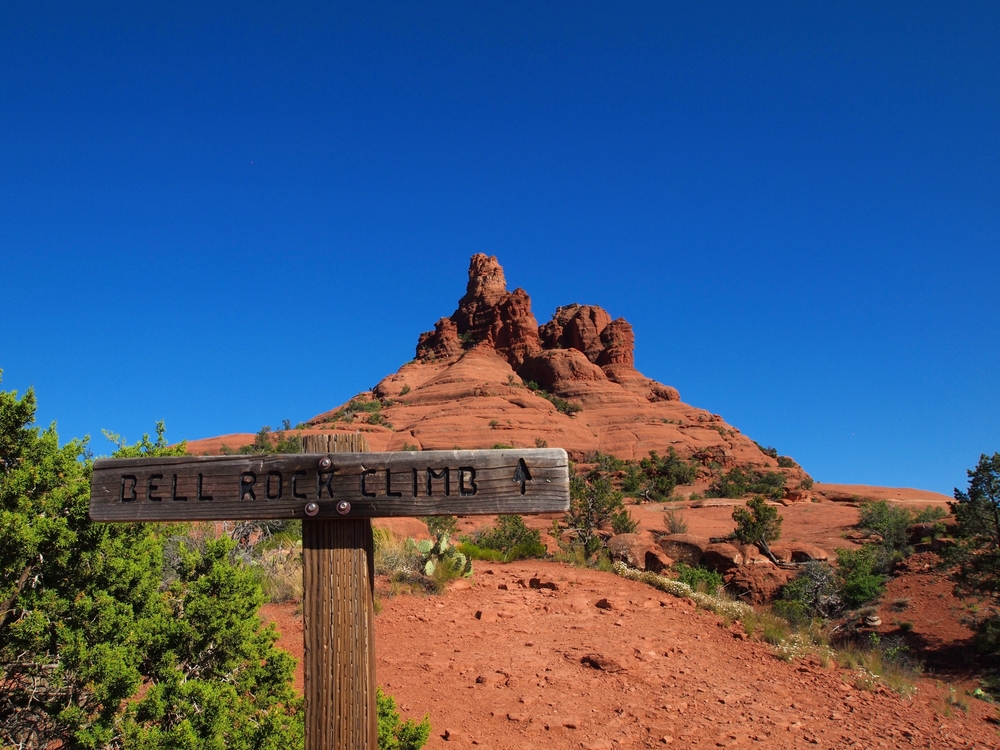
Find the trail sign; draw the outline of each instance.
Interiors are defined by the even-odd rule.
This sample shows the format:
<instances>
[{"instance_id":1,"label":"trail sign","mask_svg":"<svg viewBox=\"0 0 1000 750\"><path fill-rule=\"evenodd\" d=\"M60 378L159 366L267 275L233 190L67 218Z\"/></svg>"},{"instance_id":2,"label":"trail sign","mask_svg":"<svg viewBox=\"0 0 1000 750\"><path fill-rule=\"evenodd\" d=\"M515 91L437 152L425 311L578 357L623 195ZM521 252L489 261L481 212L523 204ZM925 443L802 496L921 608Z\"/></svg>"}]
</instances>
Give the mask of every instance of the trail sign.
<instances>
[{"instance_id":1,"label":"trail sign","mask_svg":"<svg viewBox=\"0 0 1000 750\"><path fill-rule=\"evenodd\" d=\"M95 521L155 521L375 517L559 512L568 506L568 458L562 449L313 454L202 457L188 456L144 459L98 459L94 466L90 514Z\"/></svg>"},{"instance_id":2,"label":"trail sign","mask_svg":"<svg viewBox=\"0 0 1000 750\"><path fill-rule=\"evenodd\" d=\"M303 519L303 595L306 750L377 750L374 641L374 550L371 517L563 512L569 508L568 456L563 449L522 449L370 453L361 434L304 436L304 448L323 452L276 455L203 457L189 456L140 459L98 459L93 468L90 514L93 521L146 521Z\"/></svg>"}]
</instances>

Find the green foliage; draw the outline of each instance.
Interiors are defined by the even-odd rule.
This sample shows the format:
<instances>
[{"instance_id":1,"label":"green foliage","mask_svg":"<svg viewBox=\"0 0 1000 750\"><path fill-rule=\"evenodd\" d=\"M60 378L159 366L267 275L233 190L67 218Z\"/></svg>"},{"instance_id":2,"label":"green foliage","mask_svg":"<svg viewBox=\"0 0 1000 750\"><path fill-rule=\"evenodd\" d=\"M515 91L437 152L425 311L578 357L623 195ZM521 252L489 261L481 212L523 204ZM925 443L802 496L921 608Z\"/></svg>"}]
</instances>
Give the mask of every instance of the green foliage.
<instances>
[{"instance_id":1,"label":"green foliage","mask_svg":"<svg viewBox=\"0 0 1000 750\"><path fill-rule=\"evenodd\" d=\"M419 451L418 446L404 441L402 448L403 451L414 452Z\"/></svg>"},{"instance_id":2,"label":"green foliage","mask_svg":"<svg viewBox=\"0 0 1000 750\"><path fill-rule=\"evenodd\" d=\"M473 538L474 545L482 549L499 551L505 561L546 556L546 547L542 544L540 531L528 528L521 515L499 515L494 525L485 528L476 533Z\"/></svg>"},{"instance_id":3,"label":"green foliage","mask_svg":"<svg viewBox=\"0 0 1000 750\"><path fill-rule=\"evenodd\" d=\"M688 532L688 526L683 514L673 508L669 508L664 514L666 528L670 534L683 534Z\"/></svg>"},{"instance_id":4,"label":"green foliage","mask_svg":"<svg viewBox=\"0 0 1000 750\"><path fill-rule=\"evenodd\" d=\"M690 484L694 482L697 474L697 466L694 462L684 461L677 454L673 447L669 447L667 456L661 458L657 451L650 451L648 458L643 458L637 463L628 462L622 489L631 496L651 501L662 501L670 498L676 486L680 484Z\"/></svg>"},{"instance_id":5,"label":"green foliage","mask_svg":"<svg viewBox=\"0 0 1000 750\"><path fill-rule=\"evenodd\" d=\"M799 466L791 457L785 456L778 456L777 459L778 466L784 468L793 468Z\"/></svg>"},{"instance_id":6,"label":"green foliage","mask_svg":"<svg viewBox=\"0 0 1000 750\"><path fill-rule=\"evenodd\" d=\"M955 502L950 505L957 521L958 544L950 551L949 561L958 566L956 580L959 593L983 595L996 599L1000 594L1000 453L995 453L991 456L982 455L975 469L968 471L969 483L966 491L955 489Z\"/></svg>"},{"instance_id":7,"label":"green foliage","mask_svg":"<svg viewBox=\"0 0 1000 750\"><path fill-rule=\"evenodd\" d=\"M622 493L614 489L611 480L600 471L593 470L586 476L572 476L570 482L570 509L565 517L565 522L574 535L574 542L583 547L587 556L595 554L603 545L598 532L603 526L611 523L613 517L624 510L623 497Z\"/></svg>"},{"instance_id":8,"label":"green foliage","mask_svg":"<svg viewBox=\"0 0 1000 750\"><path fill-rule=\"evenodd\" d=\"M694 591L701 591L707 593L715 593L723 584L722 576L719 572L709 570L699 566L692 567L680 562L674 564L674 568L678 575L678 580L687 585Z\"/></svg>"},{"instance_id":9,"label":"green foliage","mask_svg":"<svg viewBox=\"0 0 1000 750\"><path fill-rule=\"evenodd\" d=\"M175 580L164 593L162 608L151 625L144 667L152 686L142 699L128 706L123 726L127 745L141 750L165 748L282 748L289 743L300 743L303 731L301 702L291 687L295 661L286 653L273 647L278 635L273 625L263 628L258 613L264 594L250 569L232 564L233 542L227 538L206 541L203 552L182 547Z\"/></svg>"},{"instance_id":10,"label":"green foliage","mask_svg":"<svg viewBox=\"0 0 1000 750\"><path fill-rule=\"evenodd\" d=\"M435 591L441 592L450 581L460 577L471 577L473 573L472 561L456 547L450 543L450 536L445 532L433 541L425 540L416 543L416 550L422 557L421 562L423 574L432 580Z\"/></svg>"},{"instance_id":11,"label":"green foliage","mask_svg":"<svg viewBox=\"0 0 1000 750\"><path fill-rule=\"evenodd\" d=\"M800 482L800 486L802 489L809 490L813 488L814 481L811 477L807 476Z\"/></svg>"},{"instance_id":12,"label":"green foliage","mask_svg":"<svg viewBox=\"0 0 1000 750\"><path fill-rule=\"evenodd\" d=\"M627 534L634 533L638 526L638 522L632 517L630 512L627 508L622 508L611 515L611 526L614 534Z\"/></svg>"},{"instance_id":13,"label":"green foliage","mask_svg":"<svg viewBox=\"0 0 1000 750\"><path fill-rule=\"evenodd\" d=\"M779 455L777 450L773 447L765 447L755 441L754 440L754 444L766 455L770 456L771 458L778 459Z\"/></svg>"},{"instance_id":14,"label":"green foliage","mask_svg":"<svg viewBox=\"0 0 1000 750\"><path fill-rule=\"evenodd\" d=\"M588 462L596 464L597 470L607 473L614 473L625 469L626 462L612 455L599 452L597 452L588 457Z\"/></svg>"},{"instance_id":15,"label":"green foliage","mask_svg":"<svg viewBox=\"0 0 1000 750\"><path fill-rule=\"evenodd\" d=\"M502 443L497 443L492 446L491 449L498 450L510 450L514 448L514 446L510 444Z\"/></svg>"},{"instance_id":16,"label":"green foliage","mask_svg":"<svg viewBox=\"0 0 1000 750\"><path fill-rule=\"evenodd\" d=\"M161 456L178 456L186 454L186 440L172 447L168 445L165 436L165 423L161 420L156 423L155 429L157 437L155 442L150 440L148 433L144 433L142 437L137 443L130 445L118 434L105 430L101 430L105 437L116 445L116 449L113 455L119 458L143 458Z\"/></svg>"},{"instance_id":17,"label":"green foliage","mask_svg":"<svg viewBox=\"0 0 1000 750\"><path fill-rule=\"evenodd\" d=\"M876 545L867 545L857 550L837 549L837 574L841 599L848 608L856 608L875 600L884 593L886 578L880 571L883 564L882 554Z\"/></svg>"},{"instance_id":18,"label":"green foliage","mask_svg":"<svg viewBox=\"0 0 1000 750\"><path fill-rule=\"evenodd\" d=\"M800 571L798 576L783 587L780 600L774 603L774 612L794 625L806 624L815 617L829 618L835 615L842 607L837 573L828 563L819 561L809 561Z\"/></svg>"},{"instance_id":19,"label":"green foliage","mask_svg":"<svg viewBox=\"0 0 1000 750\"><path fill-rule=\"evenodd\" d=\"M354 397L343 407L338 410L329 418L329 422L343 421L349 423L353 423L359 420L372 424L384 423L381 411L385 404L380 399L363 397Z\"/></svg>"},{"instance_id":20,"label":"green foliage","mask_svg":"<svg viewBox=\"0 0 1000 750\"><path fill-rule=\"evenodd\" d=\"M909 554L913 549L909 547L907 530L914 521L914 514L908 509L897 504L890 504L887 500L869 501L862 502L859 508L859 528L872 533L876 533L882 537L882 544L891 550L901 551L905 554Z\"/></svg>"},{"instance_id":21,"label":"green foliage","mask_svg":"<svg viewBox=\"0 0 1000 750\"><path fill-rule=\"evenodd\" d=\"M544 439L540 438L535 438L535 444L537 448L548 448L548 442Z\"/></svg>"},{"instance_id":22,"label":"green foliage","mask_svg":"<svg viewBox=\"0 0 1000 750\"><path fill-rule=\"evenodd\" d=\"M126 746L149 750L172 748L284 748L302 743L301 703L291 689L292 658L273 647L274 631L262 628L256 612L262 596L253 573L231 562L232 541L207 542L204 553L183 551L175 569L163 573L163 541L150 524L92 524L87 516L91 467L84 441L71 441L60 448L56 430L34 427L35 397L30 389L20 400L15 393L0 392L0 694L0 744L16 747L46 747L57 743L68 750ZM115 456L178 455L184 446L168 447L159 424L155 443L147 437L129 446L116 435L109 435L118 447ZM143 682L151 686L141 700L133 698Z\"/></svg>"},{"instance_id":23,"label":"green foliage","mask_svg":"<svg viewBox=\"0 0 1000 750\"><path fill-rule=\"evenodd\" d=\"M746 502L746 507L734 507L732 517L736 524L735 534L738 539L745 544L754 544L764 550L770 542L776 541L780 536L783 517L779 515L776 508L767 504L763 497L755 496Z\"/></svg>"},{"instance_id":24,"label":"green foliage","mask_svg":"<svg viewBox=\"0 0 1000 750\"><path fill-rule=\"evenodd\" d=\"M433 537L437 538L443 535L455 536L458 530L457 519L455 516L431 516L418 519L426 524L429 532Z\"/></svg>"},{"instance_id":25,"label":"green foliage","mask_svg":"<svg viewBox=\"0 0 1000 750\"><path fill-rule=\"evenodd\" d=\"M261 427L255 435L253 442L234 451L226 446L222 446L222 453L226 455L286 454L302 452L302 439L300 434L289 435L283 430L273 433L276 440L272 440L272 430L270 426L266 425ZM109 439L113 439L111 435L106 433ZM288 419L284 423L288 425Z\"/></svg>"},{"instance_id":26,"label":"green foliage","mask_svg":"<svg viewBox=\"0 0 1000 750\"><path fill-rule=\"evenodd\" d=\"M411 388L408 384L404 384L399 393L399 396L404 396L408 394L411 390Z\"/></svg>"},{"instance_id":27,"label":"green foliage","mask_svg":"<svg viewBox=\"0 0 1000 750\"><path fill-rule=\"evenodd\" d=\"M785 479L784 473L776 472L760 472L747 465L747 467L734 467L730 471L720 474L706 493L708 497L740 498L750 494L758 494L773 499L779 499L783 495Z\"/></svg>"},{"instance_id":28,"label":"green foliage","mask_svg":"<svg viewBox=\"0 0 1000 750\"><path fill-rule=\"evenodd\" d=\"M376 692L378 735L378 750L418 750L426 744L429 738L431 726L427 715L419 724L410 719L403 722L397 709L395 699L391 696L385 694L379 686Z\"/></svg>"},{"instance_id":29,"label":"green foliage","mask_svg":"<svg viewBox=\"0 0 1000 750\"><path fill-rule=\"evenodd\" d=\"M578 404L570 402L546 391L538 386L534 381L528 381L525 385L537 395L551 402L559 412L571 417L582 410L582 407Z\"/></svg>"}]
</instances>

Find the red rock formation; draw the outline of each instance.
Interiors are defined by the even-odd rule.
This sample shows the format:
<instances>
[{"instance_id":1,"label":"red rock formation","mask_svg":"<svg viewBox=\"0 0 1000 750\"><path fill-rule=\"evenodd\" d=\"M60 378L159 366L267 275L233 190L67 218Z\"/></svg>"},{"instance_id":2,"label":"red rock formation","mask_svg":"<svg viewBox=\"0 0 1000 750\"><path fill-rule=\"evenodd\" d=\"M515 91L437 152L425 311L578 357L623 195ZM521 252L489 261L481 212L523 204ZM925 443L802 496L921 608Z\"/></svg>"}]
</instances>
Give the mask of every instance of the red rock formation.
<instances>
[{"instance_id":1,"label":"red rock formation","mask_svg":"<svg viewBox=\"0 0 1000 750\"><path fill-rule=\"evenodd\" d=\"M385 378L361 400L379 399L383 408L376 414L356 411L353 415L338 407L317 416L308 422L313 430L365 430L372 450L399 450L406 444L424 449L487 448L497 445L564 447L576 461L599 450L626 459L645 457L651 449L664 454L671 448L705 466L701 482L707 481L709 464L725 468L749 464L762 469L785 472L791 489L806 475L800 468L779 469L777 462L720 417L681 402L677 390L645 377L634 368L634 332L623 318L614 319L601 307L575 304L559 307L550 321L539 327L524 289L507 292L505 275L496 258L480 254L471 258L468 285L453 314L436 322L434 330L419 335L417 359ZM525 387L532 380L543 392Z\"/></svg>"}]
</instances>

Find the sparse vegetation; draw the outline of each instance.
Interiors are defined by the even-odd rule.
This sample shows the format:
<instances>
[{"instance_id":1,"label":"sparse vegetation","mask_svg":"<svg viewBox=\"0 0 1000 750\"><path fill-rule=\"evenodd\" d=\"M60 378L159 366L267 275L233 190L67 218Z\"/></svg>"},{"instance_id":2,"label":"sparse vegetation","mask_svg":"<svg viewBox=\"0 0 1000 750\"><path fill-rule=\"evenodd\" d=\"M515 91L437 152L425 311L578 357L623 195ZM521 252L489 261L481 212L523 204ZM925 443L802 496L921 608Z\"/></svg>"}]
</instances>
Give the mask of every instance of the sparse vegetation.
<instances>
[{"instance_id":1,"label":"sparse vegetation","mask_svg":"<svg viewBox=\"0 0 1000 750\"><path fill-rule=\"evenodd\" d=\"M582 407L578 404L570 402L555 395L538 386L537 382L529 381L524 385L536 395L546 399L552 403L559 412L571 417L582 410Z\"/></svg>"},{"instance_id":2,"label":"sparse vegetation","mask_svg":"<svg viewBox=\"0 0 1000 750\"><path fill-rule=\"evenodd\" d=\"M614 489L612 482L603 472L595 469L585 476L573 476L570 481L571 501L570 509L566 515L565 522L574 537L573 544L581 546L588 557L597 553L603 543L598 531L604 526L614 524L616 517L620 526L626 525L632 519L623 503L623 493Z\"/></svg>"},{"instance_id":3,"label":"sparse vegetation","mask_svg":"<svg viewBox=\"0 0 1000 750\"><path fill-rule=\"evenodd\" d=\"M385 694L379 686L376 691L376 699L378 734L378 750L418 750L426 744L430 736L431 726L427 715L418 723L410 719L403 721L398 711L393 697Z\"/></svg>"},{"instance_id":4,"label":"sparse vegetation","mask_svg":"<svg viewBox=\"0 0 1000 750\"><path fill-rule=\"evenodd\" d=\"M714 594L722 587L723 581L720 573L698 566L690 566L679 562L674 564L674 569L678 576L678 580L687 585L694 591Z\"/></svg>"},{"instance_id":5,"label":"sparse vegetation","mask_svg":"<svg viewBox=\"0 0 1000 750\"><path fill-rule=\"evenodd\" d=\"M473 535L467 551L464 543L460 548L463 552L472 553L481 552L483 557L508 561L526 558L541 557L546 556L546 547L542 544L540 531L528 528L520 515L498 515L496 522ZM499 558L493 557L489 552L499 552Z\"/></svg>"},{"instance_id":6,"label":"sparse vegetation","mask_svg":"<svg viewBox=\"0 0 1000 750\"><path fill-rule=\"evenodd\" d=\"M677 454L673 447L669 447L667 456L661 458L657 451L650 451L648 457L642 459L637 463L629 463L625 468L626 473L623 483L623 489L626 494L649 501L662 501L670 498L676 486L694 483L697 473L697 465L693 462L682 460Z\"/></svg>"},{"instance_id":7,"label":"sparse vegetation","mask_svg":"<svg viewBox=\"0 0 1000 750\"><path fill-rule=\"evenodd\" d=\"M399 393L399 396L404 396L410 393L411 389L411 388L408 384L404 384Z\"/></svg>"},{"instance_id":8,"label":"sparse vegetation","mask_svg":"<svg viewBox=\"0 0 1000 750\"><path fill-rule=\"evenodd\" d=\"M667 531L671 534L683 534L688 532L688 525L682 513L673 508L668 508L664 514L665 524Z\"/></svg>"},{"instance_id":9,"label":"sparse vegetation","mask_svg":"<svg viewBox=\"0 0 1000 750\"><path fill-rule=\"evenodd\" d=\"M784 493L785 475L779 472L760 472L750 466L744 467L735 467L717 477L706 494L709 497L740 498L750 494L762 495L771 499L780 499Z\"/></svg>"},{"instance_id":10,"label":"sparse vegetation","mask_svg":"<svg viewBox=\"0 0 1000 750\"><path fill-rule=\"evenodd\" d=\"M777 562L768 544L780 538L783 518L773 506L768 505L764 497L756 496L747 501L746 507L735 507L732 516L737 525L734 531L735 537L745 544L754 544L773 562Z\"/></svg>"}]
</instances>

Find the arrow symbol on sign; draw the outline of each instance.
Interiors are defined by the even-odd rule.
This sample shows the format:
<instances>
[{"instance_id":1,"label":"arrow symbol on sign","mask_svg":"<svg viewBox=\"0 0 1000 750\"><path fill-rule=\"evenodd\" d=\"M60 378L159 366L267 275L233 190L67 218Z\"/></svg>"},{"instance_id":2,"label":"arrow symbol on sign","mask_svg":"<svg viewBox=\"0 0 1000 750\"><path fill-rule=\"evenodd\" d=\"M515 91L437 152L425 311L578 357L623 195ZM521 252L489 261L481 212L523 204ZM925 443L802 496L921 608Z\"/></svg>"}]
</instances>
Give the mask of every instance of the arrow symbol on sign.
<instances>
[{"instance_id":1,"label":"arrow symbol on sign","mask_svg":"<svg viewBox=\"0 0 1000 750\"><path fill-rule=\"evenodd\" d=\"M520 494L524 495L526 492L526 482L531 481L532 477L523 458L519 460L513 478L513 482L521 484Z\"/></svg>"}]
</instances>

